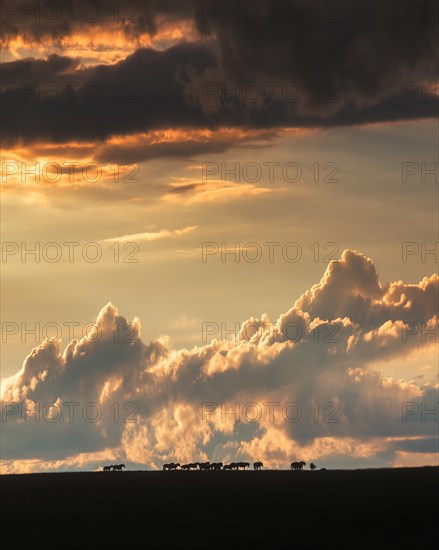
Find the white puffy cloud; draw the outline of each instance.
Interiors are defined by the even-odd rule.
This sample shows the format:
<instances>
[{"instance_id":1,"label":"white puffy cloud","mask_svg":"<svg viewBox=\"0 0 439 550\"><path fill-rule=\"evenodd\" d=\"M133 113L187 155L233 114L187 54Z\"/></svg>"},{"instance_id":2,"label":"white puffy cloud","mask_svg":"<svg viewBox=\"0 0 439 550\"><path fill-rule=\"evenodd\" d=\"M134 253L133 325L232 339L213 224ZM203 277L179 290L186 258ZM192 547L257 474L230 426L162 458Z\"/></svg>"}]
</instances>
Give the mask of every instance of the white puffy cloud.
<instances>
[{"instance_id":1,"label":"white puffy cloud","mask_svg":"<svg viewBox=\"0 0 439 550\"><path fill-rule=\"evenodd\" d=\"M356 251L345 250L340 260L330 262L322 280L303 295L273 324L266 315L244 322L236 342L215 340L199 348L174 350L165 337L147 344L142 341L139 318L129 323L110 302L98 314L95 332L80 340L72 340L63 351L58 342L45 340L28 355L21 370L5 384L2 397L2 454L4 471L24 471L44 469L97 468L102 462L123 461L134 467L158 468L165 461L257 459L272 467L283 467L298 457L328 465L387 465L398 462L404 452L431 454L438 425L432 412L438 399L437 387L384 377L376 368L378 362L407 358L412 353L423 353L437 342L439 276L426 277L418 284L380 283L373 261ZM35 402L41 419L36 423Z\"/></svg>"}]
</instances>

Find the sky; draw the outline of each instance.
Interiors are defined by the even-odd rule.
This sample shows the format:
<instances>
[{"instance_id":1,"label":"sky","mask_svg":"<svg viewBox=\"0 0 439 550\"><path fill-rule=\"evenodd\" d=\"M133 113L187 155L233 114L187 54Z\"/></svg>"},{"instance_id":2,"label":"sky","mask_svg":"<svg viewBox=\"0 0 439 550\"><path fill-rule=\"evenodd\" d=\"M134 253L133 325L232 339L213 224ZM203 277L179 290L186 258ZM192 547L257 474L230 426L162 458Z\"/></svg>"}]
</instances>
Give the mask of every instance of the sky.
<instances>
[{"instance_id":1,"label":"sky","mask_svg":"<svg viewBox=\"0 0 439 550\"><path fill-rule=\"evenodd\" d=\"M262 460L266 468L286 468L295 459L329 468L395 467L438 464L439 157L438 10L435 2L212 1L4 1L1 14L1 368L2 388L1 473L100 469L105 464L124 462L130 469L161 469L163 462Z\"/></svg>"}]
</instances>

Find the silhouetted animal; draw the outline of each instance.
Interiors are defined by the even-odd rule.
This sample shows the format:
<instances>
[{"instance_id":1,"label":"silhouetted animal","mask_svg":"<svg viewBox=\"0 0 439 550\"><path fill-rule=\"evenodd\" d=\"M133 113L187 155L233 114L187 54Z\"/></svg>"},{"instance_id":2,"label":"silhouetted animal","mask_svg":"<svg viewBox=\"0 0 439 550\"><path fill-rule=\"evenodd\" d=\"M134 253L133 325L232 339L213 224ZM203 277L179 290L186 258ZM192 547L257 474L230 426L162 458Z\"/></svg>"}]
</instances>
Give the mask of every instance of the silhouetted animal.
<instances>
[{"instance_id":1,"label":"silhouetted animal","mask_svg":"<svg viewBox=\"0 0 439 550\"><path fill-rule=\"evenodd\" d=\"M263 468L263 463L261 462L255 462L254 464L254 468L255 470L259 470L259 469Z\"/></svg>"},{"instance_id":2,"label":"silhouetted animal","mask_svg":"<svg viewBox=\"0 0 439 550\"><path fill-rule=\"evenodd\" d=\"M306 462L302 461L298 462L292 462L291 465L291 469L298 470L302 470L303 468L306 464Z\"/></svg>"},{"instance_id":3,"label":"silhouetted animal","mask_svg":"<svg viewBox=\"0 0 439 550\"><path fill-rule=\"evenodd\" d=\"M124 464L119 464L121 465L113 465L112 467L114 472L115 471L122 471L122 469L126 467Z\"/></svg>"},{"instance_id":4,"label":"silhouetted animal","mask_svg":"<svg viewBox=\"0 0 439 550\"><path fill-rule=\"evenodd\" d=\"M163 466L163 470L176 470L179 466L180 468L180 463L171 463L167 464L164 464Z\"/></svg>"},{"instance_id":5,"label":"silhouetted animal","mask_svg":"<svg viewBox=\"0 0 439 550\"><path fill-rule=\"evenodd\" d=\"M226 464L225 466L224 464L223 470L232 470L232 464Z\"/></svg>"},{"instance_id":6,"label":"silhouetted animal","mask_svg":"<svg viewBox=\"0 0 439 550\"><path fill-rule=\"evenodd\" d=\"M105 466L103 467L103 471L112 471L110 470L114 467L111 465L109 466Z\"/></svg>"},{"instance_id":7,"label":"silhouetted animal","mask_svg":"<svg viewBox=\"0 0 439 550\"><path fill-rule=\"evenodd\" d=\"M189 464L183 464L185 465L181 466L181 469L184 470L189 470L191 469L191 465Z\"/></svg>"},{"instance_id":8,"label":"silhouetted animal","mask_svg":"<svg viewBox=\"0 0 439 550\"><path fill-rule=\"evenodd\" d=\"M199 469L202 470L209 470L210 466L210 462L206 462L204 463L199 463Z\"/></svg>"},{"instance_id":9,"label":"silhouetted animal","mask_svg":"<svg viewBox=\"0 0 439 550\"><path fill-rule=\"evenodd\" d=\"M241 462L237 463L238 465L238 469L241 468L245 469L250 467L250 463L246 462Z\"/></svg>"},{"instance_id":10,"label":"silhouetted animal","mask_svg":"<svg viewBox=\"0 0 439 550\"><path fill-rule=\"evenodd\" d=\"M313 463L310 464L310 469L313 470L314 470L318 467Z\"/></svg>"},{"instance_id":11,"label":"silhouetted animal","mask_svg":"<svg viewBox=\"0 0 439 550\"><path fill-rule=\"evenodd\" d=\"M217 463L211 463L210 466L210 470L221 470L223 467L223 463L221 462Z\"/></svg>"}]
</instances>

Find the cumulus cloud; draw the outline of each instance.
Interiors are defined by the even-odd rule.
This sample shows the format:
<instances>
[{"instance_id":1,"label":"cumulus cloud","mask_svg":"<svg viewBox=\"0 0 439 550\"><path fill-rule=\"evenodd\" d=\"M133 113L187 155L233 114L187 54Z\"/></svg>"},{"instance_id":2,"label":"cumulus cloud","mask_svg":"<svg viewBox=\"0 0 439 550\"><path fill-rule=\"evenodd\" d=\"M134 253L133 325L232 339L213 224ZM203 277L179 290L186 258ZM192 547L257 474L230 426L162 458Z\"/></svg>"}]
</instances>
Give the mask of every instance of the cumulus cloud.
<instances>
[{"instance_id":1,"label":"cumulus cloud","mask_svg":"<svg viewBox=\"0 0 439 550\"><path fill-rule=\"evenodd\" d=\"M347 250L343 254L340 262L330 263L326 272L320 283L315 285L300 298L295 306L302 311L309 313L312 317L319 317L328 319L335 316L347 317L365 327L372 327L377 328L387 321L421 321L426 322L431 318L438 305L437 287L438 283L438 276L425 277L419 284L405 284L399 281L383 286L379 283L378 274L372 260L367 258L352 251Z\"/></svg>"},{"instance_id":2,"label":"cumulus cloud","mask_svg":"<svg viewBox=\"0 0 439 550\"><path fill-rule=\"evenodd\" d=\"M5 384L2 397L2 455L5 471L45 468L51 459L54 469L99 466L99 460L120 459L134 466L157 468L165 461L260 459L269 467L283 467L298 457L328 465L392 464L402 452L431 455L437 430L435 411L439 388L385 377L375 368L378 362L410 356L434 345L437 341L439 276L425 277L419 284L381 283L372 260L357 251L345 250L339 260L331 261L320 282L307 291L274 323L265 315L245 321L235 341L213 340L205 346L176 350L165 337L147 344L142 341L139 318L129 323L110 302L99 313L93 334L69 343L63 351L57 341L44 341L28 355L21 370ZM35 404L48 405L40 411L41 421L37 422ZM98 409L102 417L91 422ZM23 420L23 408L29 412Z\"/></svg>"}]
</instances>

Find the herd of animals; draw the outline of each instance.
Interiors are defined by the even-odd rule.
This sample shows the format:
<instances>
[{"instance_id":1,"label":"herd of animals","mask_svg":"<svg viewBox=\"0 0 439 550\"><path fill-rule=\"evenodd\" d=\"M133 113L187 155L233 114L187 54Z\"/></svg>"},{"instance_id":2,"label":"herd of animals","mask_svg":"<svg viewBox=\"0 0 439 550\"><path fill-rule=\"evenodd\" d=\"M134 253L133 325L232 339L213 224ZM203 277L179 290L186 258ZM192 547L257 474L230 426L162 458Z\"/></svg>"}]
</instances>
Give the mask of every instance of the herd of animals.
<instances>
[{"instance_id":1,"label":"herd of animals","mask_svg":"<svg viewBox=\"0 0 439 550\"><path fill-rule=\"evenodd\" d=\"M212 463L208 462L194 462L196 463L191 463L180 465L180 463L169 463L163 465L163 471L180 470L178 469L187 471L192 470L238 470L242 469L244 470L250 468L250 462L233 462L225 465L221 462ZM123 463L119 465L111 465L103 467L103 471L122 471L122 469L126 467ZM293 470L302 470L305 466L307 462L301 461L299 462L292 462L290 468ZM264 466L261 461L253 463L254 470L261 470ZM310 463L310 470L314 470L318 467L314 463ZM322 468L323 471L326 468Z\"/></svg>"},{"instance_id":2,"label":"herd of animals","mask_svg":"<svg viewBox=\"0 0 439 550\"><path fill-rule=\"evenodd\" d=\"M103 471L122 471L122 470L127 467L123 464L119 464L121 465L113 465L105 466L103 467Z\"/></svg>"}]
</instances>

